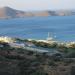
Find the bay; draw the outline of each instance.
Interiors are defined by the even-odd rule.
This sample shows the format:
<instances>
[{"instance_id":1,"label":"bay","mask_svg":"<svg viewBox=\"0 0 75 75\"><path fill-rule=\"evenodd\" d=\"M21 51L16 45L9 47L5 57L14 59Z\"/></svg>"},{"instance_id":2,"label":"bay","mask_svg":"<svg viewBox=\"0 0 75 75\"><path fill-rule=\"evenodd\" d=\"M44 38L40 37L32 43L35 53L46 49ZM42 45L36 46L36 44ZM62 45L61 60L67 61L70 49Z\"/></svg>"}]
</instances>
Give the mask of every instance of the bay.
<instances>
[{"instance_id":1,"label":"bay","mask_svg":"<svg viewBox=\"0 0 75 75\"><path fill-rule=\"evenodd\" d=\"M63 41L75 41L75 16L50 16L48 17L30 17L22 18L8 19L0 20L0 36L4 36L15 37L24 38L29 39L27 38L32 39L46 39L49 31L51 35L52 38L53 36L56 40Z\"/></svg>"}]
</instances>

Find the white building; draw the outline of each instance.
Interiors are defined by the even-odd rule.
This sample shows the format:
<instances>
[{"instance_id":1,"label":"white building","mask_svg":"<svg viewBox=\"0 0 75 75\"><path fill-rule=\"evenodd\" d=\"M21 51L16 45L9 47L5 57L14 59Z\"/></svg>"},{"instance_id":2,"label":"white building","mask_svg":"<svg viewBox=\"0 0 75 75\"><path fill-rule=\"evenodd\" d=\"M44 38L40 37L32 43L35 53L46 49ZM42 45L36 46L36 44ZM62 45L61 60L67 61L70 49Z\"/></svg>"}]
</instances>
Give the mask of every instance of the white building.
<instances>
[{"instance_id":1,"label":"white building","mask_svg":"<svg viewBox=\"0 0 75 75\"><path fill-rule=\"evenodd\" d=\"M1 42L8 42L6 43L14 42L14 39L13 39L9 37L7 37L1 36L0 39Z\"/></svg>"},{"instance_id":2,"label":"white building","mask_svg":"<svg viewBox=\"0 0 75 75\"><path fill-rule=\"evenodd\" d=\"M75 42L70 42L66 43L67 48L68 47L72 47L70 46L75 45Z\"/></svg>"}]
</instances>

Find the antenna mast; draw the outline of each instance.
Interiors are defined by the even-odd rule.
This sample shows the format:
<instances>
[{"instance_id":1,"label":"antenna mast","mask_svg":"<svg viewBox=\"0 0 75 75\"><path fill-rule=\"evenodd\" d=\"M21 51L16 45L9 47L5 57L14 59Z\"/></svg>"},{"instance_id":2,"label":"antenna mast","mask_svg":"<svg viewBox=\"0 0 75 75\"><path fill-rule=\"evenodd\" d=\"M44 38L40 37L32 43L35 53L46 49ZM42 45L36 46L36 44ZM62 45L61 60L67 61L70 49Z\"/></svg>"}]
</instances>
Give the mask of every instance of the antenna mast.
<instances>
[{"instance_id":1,"label":"antenna mast","mask_svg":"<svg viewBox=\"0 0 75 75\"><path fill-rule=\"evenodd\" d=\"M50 33L48 31L48 38L50 38Z\"/></svg>"},{"instance_id":2,"label":"antenna mast","mask_svg":"<svg viewBox=\"0 0 75 75\"><path fill-rule=\"evenodd\" d=\"M48 34L47 40L50 41L54 39L51 37L49 31Z\"/></svg>"}]
</instances>

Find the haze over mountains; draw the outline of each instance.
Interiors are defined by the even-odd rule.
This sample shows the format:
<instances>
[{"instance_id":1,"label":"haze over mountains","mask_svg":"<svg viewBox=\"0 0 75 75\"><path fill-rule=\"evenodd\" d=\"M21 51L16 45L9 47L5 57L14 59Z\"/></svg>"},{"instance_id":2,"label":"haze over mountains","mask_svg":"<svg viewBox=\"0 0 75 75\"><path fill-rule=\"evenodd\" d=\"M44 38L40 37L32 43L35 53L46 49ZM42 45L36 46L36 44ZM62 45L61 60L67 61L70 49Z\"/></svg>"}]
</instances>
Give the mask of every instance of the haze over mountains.
<instances>
[{"instance_id":1,"label":"haze over mountains","mask_svg":"<svg viewBox=\"0 0 75 75\"><path fill-rule=\"evenodd\" d=\"M44 11L39 11L33 12L35 11L31 12L23 11L18 10L8 7L4 7L0 8L0 18L4 18L2 19L9 18L19 18L26 17L39 16L66 16L75 15L75 11L73 10L63 10L51 11L52 10Z\"/></svg>"}]
</instances>

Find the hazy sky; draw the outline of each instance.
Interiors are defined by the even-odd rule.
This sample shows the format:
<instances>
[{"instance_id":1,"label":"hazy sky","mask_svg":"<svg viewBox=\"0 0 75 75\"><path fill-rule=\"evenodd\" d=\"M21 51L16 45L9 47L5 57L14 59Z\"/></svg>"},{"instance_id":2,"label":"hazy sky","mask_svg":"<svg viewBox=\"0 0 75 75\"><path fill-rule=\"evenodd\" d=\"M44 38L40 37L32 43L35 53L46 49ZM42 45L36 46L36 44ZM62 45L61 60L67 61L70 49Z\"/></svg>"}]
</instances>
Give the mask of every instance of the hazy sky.
<instances>
[{"instance_id":1,"label":"hazy sky","mask_svg":"<svg viewBox=\"0 0 75 75\"><path fill-rule=\"evenodd\" d=\"M0 4L1 8L3 6L9 6L13 8L24 10L45 10L52 9L50 10L61 9L75 9L75 0L0 0Z\"/></svg>"}]
</instances>

